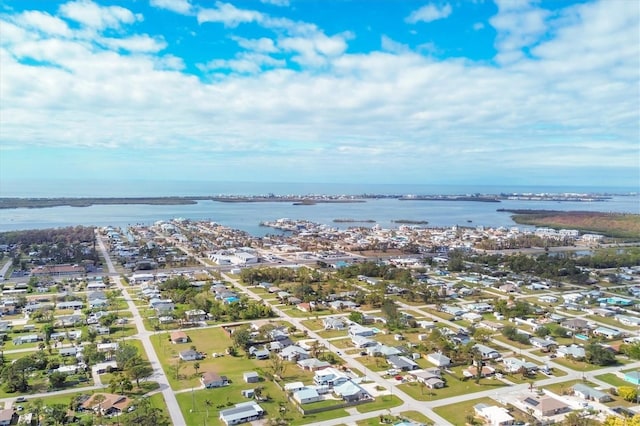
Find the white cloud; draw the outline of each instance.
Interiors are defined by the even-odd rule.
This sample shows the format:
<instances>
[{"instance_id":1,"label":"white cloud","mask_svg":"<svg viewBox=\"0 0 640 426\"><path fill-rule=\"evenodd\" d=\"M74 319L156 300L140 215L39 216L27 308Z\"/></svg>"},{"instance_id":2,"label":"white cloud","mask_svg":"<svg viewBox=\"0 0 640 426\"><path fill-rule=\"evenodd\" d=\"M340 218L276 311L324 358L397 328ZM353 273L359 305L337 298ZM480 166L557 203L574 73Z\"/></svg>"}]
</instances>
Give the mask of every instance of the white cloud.
<instances>
[{"instance_id":1,"label":"white cloud","mask_svg":"<svg viewBox=\"0 0 640 426\"><path fill-rule=\"evenodd\" d=\"M412 12L405 20L406 22L411 24L415 24L419 22L426 22L426 23L446 18L452 13L452 8L450 4L446 3L442 6L437 5L432 3L430 3Z\"/></svg>"},{"instance_id":2,"label":"white cloud","mask_svg":"<svg viewBox=\"0 0 640 426\"><path fill-rule=\"evenodd\" d=\"M118 29L123 24L131 24L137 21L143 20L141 15L135 15L128 9L117 6L101 6L89 0L78 0L61 5L59 10L62 15L92 29L101 30L108 28Z\"/></svg>"},{"instance_id":3,"label":"white cloud","mask_svg":"<svg viewBox=\"0 0 640 426\"><path fill-rule=\"evenodd\" d=\"M502 63L510 63L521 59L524 55L522 48L533 46L539 42L547 31L547 21L551 14L549 11L535 6L533 1L519 0L521 1L501 0L496 0L498 7L498 14L491 18L488 22L497 30L496 47L499 53L496 59Z\"/></svg>"},{"instance_id":4,"label":"white cloud","mask_svg":"<svg viewBox=\"0 0 640 426\"><path fill-rule=\"evenodd\" d=\"M189 15L192 11L192 6L189 0L150 0L150 5L154 7L171 11L180 14L185 15Z\"/></svg>"},{"instance_id":5,"label":"white cloud","mask_svg":"<svg viewBox=\"0 0 640 426\"><path fill-rule=\"evenodd\" d=\"M276 6L285 7L290 5L290 4L289 0L260 0L261 3L268 4Z\"/></svg>"},{"instance_id":6,"label":"white cloud","mask_svg":"<svg viewBox=\"0 0 640 426\"><path fill-rule=\"evenodd\" d=\"M205 170L250 170L274 163L273 176L322 170L325 176L344 176L343 171L357 169L365 177L377 177L383 166L406 178L426 176L420 170L450 174L451 164L474 173L499 166L496 159L507 168L563 167L570 171L573 165L597 168L606 163L616 168L637 168L640 101L637 96L640 49L637 42L638 12L631 2L604 2L569 7L542 21L520 16L494 23L506 34L500 41L500 55L514 55L514 59L501 65L477 63L463 59L435 59L412 52L388 37L380 40L385 50L354 54L346 50L349 34L327 35L314 24L234 12L215 21L229 25L252 21L276 32L274 38L233 38L245 51L230 59L214 58L202 67L209 71L226 70L206 81L184 71L184 60L173 55L150 55L164 44L162 40L130 30L123 39L140 48L134 54L99 44L99 40L59 34L44 40L31 20L0 21L3 33L0 42L0 98L2 149L70 146L135 148L174 164L201 164ZM295 69L283 68L285 55L293 55L302 66ZM505 13L527 15L532 8L511 6ZM553 30L543 38L536 36L540 22ZM525 45L533 58L521 55ZM521 33L512 23L524 22Z\"/></svg>"},{"instance_id":7,"label":"white cloud","mask_svg":"<svg viewBox=\"0 0 640 426\"><path fill-rule=\"evenodd\" d=\"M219 70L227 69L239 73L247 73L254 74L259 72L266 68L282 67L286 65L285 60L276 59L264 54L249 52L244 52L237 55L234 59L226 60L217 59L200 66L200 69L204 71Z\"/></svg>"},{"instance_id":8,"label":"white cloud","mask_svg":"<svg viewBox=\"0 0 640 426\"><path fill-rule=\"evenodd\" d=\"M485 28L485 24L481 22L477 22L475 23L474 23L472 28L476 31L477 31L481 30Z\"/></svg>"},{"instance_id":9,"label":"white cloud","mask_svg":"<svg viewBox=\"0 0 640 426\"><path fill-rule=\"evenodd\" d=\"M410 48L405 44L396 41L385 35L382 35L381 40L381 47L383 51L391 52L396 53L405 53L410 51Z\"/></svg>"},{"instance_id":10,"label":"white cloud","mask_svg":"<svg viewBox=\"0 0 640 426\"><path fill-rule=\"evenodd\" d=\"M111 49L122 49L131 52L139 52L154 53L162 50L166 48L167 44L165 41L159 38L154 38L147 35L136 35L131 37L121 38L103 38L98 41Z\"/></svg>"},{"instance_id":11,"label":"white cloud","mask_svg":"<svg viewBox=\"0 0 640 426\"><path fill-rule=\"evenodd\" d=\"M248 50L256 51L266 53L274 53L278 51L278 49L272 39L264 37L257 39L249 39L238 37L232 37L238 44L241 47Z\"/></svg>"},{"instance_id":12,"label":"white cloud","mask_svg":"<svg viewBox=\"0 0 640 426\"><path fill-rule=\"evenodd\" d=\"M263 19L263 14L256 11L236 8L231 3L215 2L216 9L201 9L197 15L197 19L200 24L208 22L221 23L228 27L235 27L242 23L258 22Z\"/></svg>"},{"instance_id":13,"label":"white cloud","mask_svg":"<svg viewBox=\"0 0 640 426\"><path fill-rule=\"evenodd\" d=\"M26 11L17 17L16 20L26 27L37 31L43 34L53 36L69 36L71 32L66 22L60 18L54 17L46 13L38 11Z\"/></svg>"}]
</instances>

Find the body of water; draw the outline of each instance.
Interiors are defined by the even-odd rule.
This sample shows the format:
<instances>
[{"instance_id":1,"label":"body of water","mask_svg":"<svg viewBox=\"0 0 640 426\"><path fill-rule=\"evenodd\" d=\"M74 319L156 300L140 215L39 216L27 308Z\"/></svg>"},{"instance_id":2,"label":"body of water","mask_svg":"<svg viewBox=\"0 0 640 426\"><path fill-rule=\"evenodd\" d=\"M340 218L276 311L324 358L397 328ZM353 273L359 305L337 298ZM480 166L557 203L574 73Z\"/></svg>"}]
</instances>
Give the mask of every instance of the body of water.
<instances>
[{"instance_id":1,"label":"body of water","mask_svg":"<svg viewBox=\"0 0 640 426\"><path fill-rule=\"evenodd\" d=\"M340 228L356 226L373 226L375 223L334 223L334 219L372 220L385 228L399 227L395 220L428 221L428 226L437 227L460 226L515 226L510 213L498 212L497 209L548 209L640 213L640 196L615 196L612 200L601 202L565 202L508 200L498 203L455 201L402 201L395 199L369 199L362 203L339 203L308 205L294 205L288 202L230 203L203 201L189 205L96 205L88 207L59 207L36 209L12 209L0 210L0 231L83 225L108 226L125 226L135 224L150 224L159 220L167 220L179 217L196 220L210 220L229 227L244 230L255 236L277 233L274 229L259 226L260 222L281 218L304 219ZM27 191L23 188L20 194L3 189L2 196L41 197L74 196L149 196L237 194L241 195L280 194L361 194L365 193L386 194L453 194L519 192L544 192L545 188L488 188L472 187L462 188L422 185L362 185L312 184L228 184L202 183L192 186L184 183L178 188L172 183L165 185L156 183L156 187L140 192L140 188L114 188L107 192L105 185L91 194L87 188L60 188L58 192L41 193L37 190ZM546 192L564 192L557 188L553 190L547 187ZM575 188L564 191L578 192Z\"/></svg>"}]
</instances>

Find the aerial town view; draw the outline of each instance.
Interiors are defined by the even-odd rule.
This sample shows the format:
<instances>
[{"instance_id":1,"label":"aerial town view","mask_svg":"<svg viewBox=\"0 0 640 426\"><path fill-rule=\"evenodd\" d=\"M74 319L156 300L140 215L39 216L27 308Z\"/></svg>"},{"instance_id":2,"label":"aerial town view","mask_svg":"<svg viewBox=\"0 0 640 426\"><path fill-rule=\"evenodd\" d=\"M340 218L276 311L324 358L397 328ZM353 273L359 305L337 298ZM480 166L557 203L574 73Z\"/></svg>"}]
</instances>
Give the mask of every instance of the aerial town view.
<instances>
[{"instance_id":1,"label":"aerial town view","mask_svg":"<svg viewBox=\"0 0 640 426\"><path fill-rule=\"evenodd\" d=\"M217 426L451 426L640 426L640 3L633 0L7 0L0 4L0 425Z\"/></svg>"}]
</instances>

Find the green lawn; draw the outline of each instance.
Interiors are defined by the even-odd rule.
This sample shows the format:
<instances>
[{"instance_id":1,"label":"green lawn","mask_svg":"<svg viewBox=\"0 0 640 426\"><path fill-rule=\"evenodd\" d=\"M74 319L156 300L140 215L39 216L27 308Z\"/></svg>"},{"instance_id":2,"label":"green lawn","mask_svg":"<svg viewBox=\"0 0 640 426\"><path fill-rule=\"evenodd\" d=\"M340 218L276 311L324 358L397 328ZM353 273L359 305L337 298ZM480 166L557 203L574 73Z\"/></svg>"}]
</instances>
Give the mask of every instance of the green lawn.
<instances>
[{"instance_id":1,"label":"green lawn","mask_svg":"<svg viewBox=\"0 0 640 426\"><path fill-rule=\"evenodd\" d=\"M587 315L586 318L608 325L615 329L636 330L636 327L631 326L627 326L623 324L611 317L604 317L593 315Z\"/></svg>"},{"instance_id":2,"label":"green lawn","mask_svg":"<svg viewBox=\"0 0 640 426\"><path fill-rule=\"evenodd\" d=\"M322 337L325 338L346 337L347 335L347 331L345 330L322 330L324 331L319 331L317 334Z\"/></svg>"},{"instance_id":3,"label":"green lawn","mask_svg":"<svg viewBox=\"0 0 640 426\"><path fill-rule=\"evenodd\" d=\"M634 386L632 383L628 382L617 376L613 373L608 373L602 375L594 376L598 379L610 384L615 387L626 386Z\"/></svg>"},{"instance_id":4,"label":"green lawn","mask_svg":"<svg viewBox=\"0 0 640 426\"><path fill-rule=\"evenodd\" d=\"M476 404L483 403L490 405L498 405L495 401L487 397L480 398L434 408L433 411L455 425L464 425L466 422L466 416L475 414L473 408Z\"/></svg>"},{"instance_id":5,"label":"green lawn","mask_svg":"<svg viewBox=\"0 0 640 426\"><path fill-rule=\"evenodd\" d=\"M203 424L224 426L218 418L220 410L231 407L237 403L249 401L240 394L241 389L248 389L252 387L244 383L236 383L223 388L199 390L191 392L180 393L176 395L183 414L188 425L198 425ZM266 402L260 402L261 407L267 412L265 418L277 418L281 416L291 425L301 425L339 417L345 417L349 414L343 409L329 411L304 417L286 398L283 392L276 387L272 382L264 381L259 384L264 387L262 394L270 399Z\"/></svg>"},{"instance_id":6,"label":"green lawn","mask_svg":"<svg viewBox=\"0 0 640 426\"><path fill-rule=\"evenodd\" d=\"M483 378L477 385L473 379L461 380L463 367L455 367L453 370L456 375L444 374L443 377L447 385L441 389L433 389L423 388L418 382L412 382L399 385L398 387L417 400L426 401L447 398L453 396L495 389L506 385L497 379Z\"/></svg>"},{"instance_id":7,"label":"green lawn","mask_svg":"<svg viewBox=\"0 0 640 426\"><path fill-rule=\"evenodd\" d=\"M553 361L559 364L572 369L579 372L594 371L604 367L596 365L587 363L583 361L572 360L564 358L557 357Z\"/></svg>"},{"instance_id":8,"label":"green lawn","mask_svg":"<svg viewBox=\"0 0 640 426\"><path fill-rule=\"evenodd\" d=\"M403 401L398 397L394 395L378 396L374 402L367 403L357 406L357 410L361 413L365 413L385 409L392 408L403 404Z\"/></svg>"}]
</instances>

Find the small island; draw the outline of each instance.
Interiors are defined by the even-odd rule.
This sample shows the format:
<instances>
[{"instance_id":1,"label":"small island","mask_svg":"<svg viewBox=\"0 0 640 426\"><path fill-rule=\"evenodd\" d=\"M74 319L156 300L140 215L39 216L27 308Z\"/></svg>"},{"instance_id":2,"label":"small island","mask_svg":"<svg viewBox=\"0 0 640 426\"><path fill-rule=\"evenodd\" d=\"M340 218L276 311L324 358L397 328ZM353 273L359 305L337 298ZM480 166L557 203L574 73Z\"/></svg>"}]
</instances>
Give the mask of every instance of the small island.
<instances>
[{"instance_id":1,"label":"small island","mask_svg":"<svg viewBox=\"0 0 640 426\"><path fill-rule=\"evenodd\" d=\"M350 218L338 218L333 220L333 222L338 223L375 223L376 221L372 219L364 219L362 220Z\"/></svg>"},{"instance_id":2,"label":"small island","mask_svg":"<svg viewBox=\"0 0 640 426\"><path fill-rule=\"evenodd\" d=\"M390 222L394 223L403 224L422 225L426 225L430 222L423 220L415 220L403 219L399 219L397 220L393 220Z\"/></svg>"}]
</instances>

